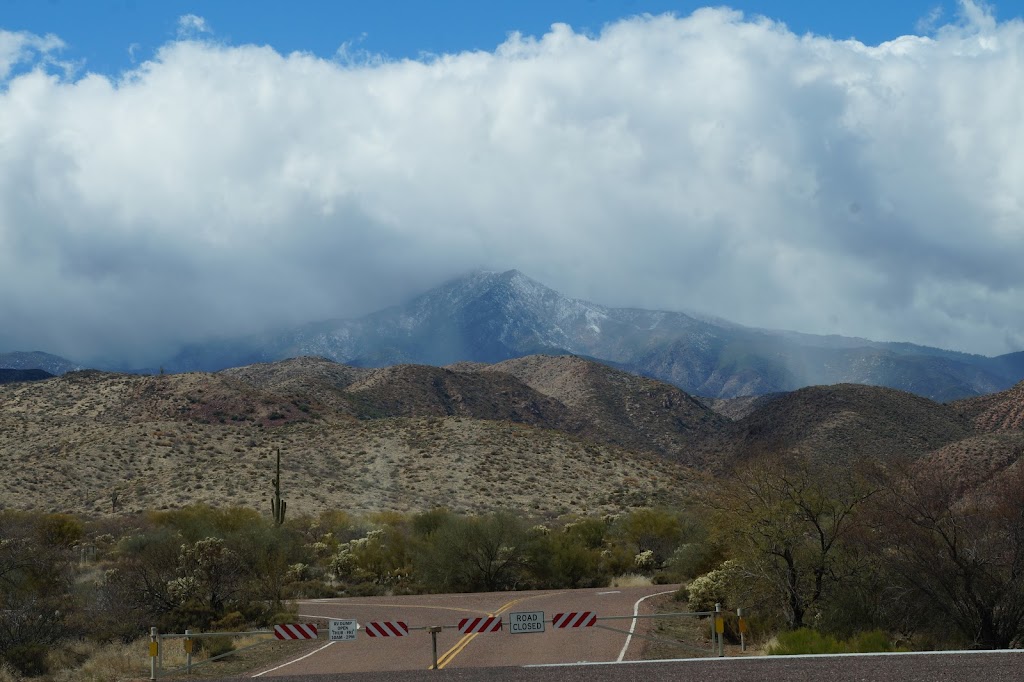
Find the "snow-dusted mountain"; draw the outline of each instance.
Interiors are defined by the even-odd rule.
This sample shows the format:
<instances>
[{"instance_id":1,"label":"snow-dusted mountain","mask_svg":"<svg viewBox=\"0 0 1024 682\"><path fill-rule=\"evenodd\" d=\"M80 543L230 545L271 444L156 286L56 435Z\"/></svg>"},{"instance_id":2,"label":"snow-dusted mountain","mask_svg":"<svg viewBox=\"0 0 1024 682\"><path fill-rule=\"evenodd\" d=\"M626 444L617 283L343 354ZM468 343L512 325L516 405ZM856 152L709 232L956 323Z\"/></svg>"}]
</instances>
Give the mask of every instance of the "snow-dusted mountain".
<instances>
[{"instance_id":1,"label":"snow-dusted mountain","mask_svg":"<svg viewBox=\"0 0 1024 682\"><path fill-rule=\"evenodd\" d=\"M613 308L566 297L514 270L501 273L477 272L449 282L406 303L357 319L334 320L305 325L279 334L192 346L164 365L171 371L210 370L312 354L355 365L374 367L405 363L444 365L462 361L493 362L539 353L584 355L672 383L693 394L715 397L731 397L791 390L812 384L855 383L890 386L942 401L1006 389L1024 377L1024 353L991 358L905 344L883 343L845 337L823 336L747 328L721 320L675 312Z\"/></svg>"},{"instance_id":2,"label":"snow-dusted mountain","mask_svg":"<svg viewBox=\"0 0 1024 682\"><path fill-rule=\"evenodd\" d=\"M35 369L42 370L52 375L62 375L68 372L84 369L82 366L64 358L44 352L35 351L33 352L8 352L0 353L0 368L20 370L31 370Z\"/></svg>"}]
</instances>

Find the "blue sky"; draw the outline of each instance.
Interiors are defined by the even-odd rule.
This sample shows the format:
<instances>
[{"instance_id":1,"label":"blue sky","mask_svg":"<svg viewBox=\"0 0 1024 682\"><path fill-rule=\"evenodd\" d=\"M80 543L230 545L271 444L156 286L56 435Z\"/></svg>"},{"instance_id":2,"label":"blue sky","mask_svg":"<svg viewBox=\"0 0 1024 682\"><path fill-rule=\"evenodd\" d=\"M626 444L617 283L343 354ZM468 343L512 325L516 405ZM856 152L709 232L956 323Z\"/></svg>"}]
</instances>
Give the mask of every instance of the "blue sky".
<instances>
[{"instance_id":1,"label":"blue sky","mask_svg":"<svg viewBox=\"0 0 1024 682\"><path fill-rule=\"evenodd\" d=\"M565 294L600 304L702 312L752 326L916 343L991 355L1024 350L1024 25L1021 2L945 1L778 2L735 0L731 9L690 2L236 2L0 0L0 293L0 351L43 350L81 361L156 367L185 343L367 313L398 303L472 269L517 270Z\"/></svg>"},{"instance_id":2,"label":"blue sky","mask_svg":"<svg viewBox=\"0 0 1024 682\"><path fill-rule=\"evenodd\" d=\"M331 58L342 45L395 59L420 57L424 53L451 53L469 50L493 50L511 31L540 36L555 22L567 23L579 32L598 33L605 24L637 14L673 12L684 16L703 6L727 5L751 16L762 15L784 23L796 34L812 33L839 39L854 38L870 46L907 34L918 33L954 19L959 11L956 0L898 0L819 1L803 0L735 0L731 2L608 0L534 0L483 2L476 0L377 0L373 1L249 0L192 1L168 0L1 0L0 26L9 30L58 35L67 45L63 58L84 63L84 69L111 75L132 66L132 62L152 58L157 48L179 36L179 18L186 15L201 16L217 39L232 44L268 44L280 52L304 51ZM1020 14L1022 2L1003 0L995 4L1002 20Z\"/></svg>"}]
</instances>

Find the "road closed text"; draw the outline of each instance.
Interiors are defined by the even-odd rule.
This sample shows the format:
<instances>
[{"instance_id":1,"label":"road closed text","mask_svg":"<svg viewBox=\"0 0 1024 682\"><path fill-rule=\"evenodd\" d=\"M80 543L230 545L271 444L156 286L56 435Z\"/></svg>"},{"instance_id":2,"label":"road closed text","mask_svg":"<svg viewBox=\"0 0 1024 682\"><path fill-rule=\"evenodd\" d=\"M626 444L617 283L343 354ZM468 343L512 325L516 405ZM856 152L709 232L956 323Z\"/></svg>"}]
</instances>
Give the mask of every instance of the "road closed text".
<instances>
[{"instance_id":1,"label":"road closed text","mask_svg":"<svg viewBox=\"0 0 1024 682\"><path fill-rule=\"evenodd\" d=\"M545 627L544 612L514 612L509 614L509 633L514 634L532 633L545 632Z\"/></svg>"}]
</instances>

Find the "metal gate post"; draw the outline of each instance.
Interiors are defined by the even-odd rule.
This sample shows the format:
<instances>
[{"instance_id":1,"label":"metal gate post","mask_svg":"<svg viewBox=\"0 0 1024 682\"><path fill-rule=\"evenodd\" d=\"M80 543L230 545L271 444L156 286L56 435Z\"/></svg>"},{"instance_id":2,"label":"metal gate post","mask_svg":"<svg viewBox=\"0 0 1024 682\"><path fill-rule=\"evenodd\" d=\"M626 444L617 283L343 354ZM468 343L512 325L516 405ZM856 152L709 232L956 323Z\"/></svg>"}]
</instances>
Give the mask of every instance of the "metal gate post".
<instances>
[{"instance_id":1,"label":"metal gate post","mask_svg":"<svg viewBox=\"0 0 1024 682\"><path fill-rule=\"evenodd\" d=\"M738 628L740 633L741 647L741 652L745 652L745 629L746 631L745 623L743 615L743 608L737 608Z\"/></svg>"},{"instance_id":2,"label":"metal gate post","mask_svg":"<svg viewBox=\"0 0 1024 682\"><path fill-rule=\"evenodd\" d=\"M722 614L722 608L720 603L715 603L715 614L714 618L715 624L714 628L718 639L718 657L724 657L724 618Z\"/></svg>"},{"instance_id":3,"label":"metal gate post","mask_svg":"<svg viewBox=\"0 0 1024 682\"><path fill-rule=\"evenodd\" d=\"M191 633L189 629L184 630L185 635L184 646L186 654L186 674L191 676L192 658Z\"/></svg>"},{"instance_id":4,"label":"metal gate post","mask_svg":"<svg viewBox=\"0 0 1024 682\"><path fill-rule=\"evenodd\" d=\"M157 680L157 656L160 654L156 627L151 627L150 638L151 636L150 649L150 659L151 663L150 668L150 680ZM156 651L153 651L154 647L158 647Z\"/></svg>"},{"instance_id":5,"label":"metal gate post","mask_svg":"<svg viewBox=\"0 0 1024 682\"><path fill-rule=\"evenodd\" d=\"M432 641L433 661L432 669L437 671L438 667L437 642L437 634L442 631L442 626L432 626L427 629L431 634Z\"/></svg>"}]
</instances>

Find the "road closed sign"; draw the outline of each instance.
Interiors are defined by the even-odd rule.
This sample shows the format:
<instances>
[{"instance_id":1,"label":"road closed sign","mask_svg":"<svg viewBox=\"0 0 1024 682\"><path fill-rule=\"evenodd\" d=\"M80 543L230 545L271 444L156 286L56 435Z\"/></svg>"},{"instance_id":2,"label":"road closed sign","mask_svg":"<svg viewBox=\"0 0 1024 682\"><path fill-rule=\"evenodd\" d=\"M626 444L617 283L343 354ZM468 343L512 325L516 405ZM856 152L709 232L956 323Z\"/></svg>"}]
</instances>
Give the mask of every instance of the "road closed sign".
<instances>
[{"instance_id":1,"label":"road closed sign","mask_svg":"<svg viewBox=\"0 0 1024 682\"><path fill-rule=\"evenodd\" d=\"M352 641L356 640L358 625L356 620L330 620L329 625L330 641Z\"/></svg>"},{"instance_id":2,"label":"road closed sign","mask_svg":"<svg viewBox=\"0 0 1024 682\"><path fill-rule=\"evenodd\" d=\"M534 633L545 632L544 612L513 612L509 614L509 632L513 634Z\"/></svg>"}]
</instances>

